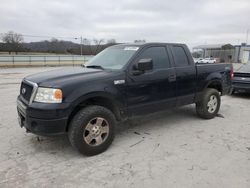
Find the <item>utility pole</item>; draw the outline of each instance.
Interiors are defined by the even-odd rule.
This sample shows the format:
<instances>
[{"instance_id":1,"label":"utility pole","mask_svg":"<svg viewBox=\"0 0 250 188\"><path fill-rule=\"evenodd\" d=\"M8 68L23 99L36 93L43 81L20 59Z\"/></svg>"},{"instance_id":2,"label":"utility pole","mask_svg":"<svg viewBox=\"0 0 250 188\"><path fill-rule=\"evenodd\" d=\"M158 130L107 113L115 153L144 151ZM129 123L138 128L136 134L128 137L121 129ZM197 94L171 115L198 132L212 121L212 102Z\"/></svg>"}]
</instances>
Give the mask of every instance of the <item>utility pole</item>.
<instances>
[{"instance_id":1,"label":"utility pole","mask_svg":"<svg viewBox=\"0 0 250 188\"><path fill-rule=\"evenodd\" d=\"M83 53L83 39L81 35L78 39L78 37L74 38L75 40L79 40L80 37L80 54L82 57Z\"/></svg>"},{"instance_id":2,"label":"utility pole","mask_svg":"<svg viewBox=\"0 0 250 188\"><path fill-rule=\"evenodd\" d=\"M248 41L249 29L247 29L246 36L246 43L247 45Z\"/></svg>"},{"instance_id":3,"label":"utility pole","mask_svg":"<svg viewBox=\"0 0 250 188\"><path fill-rule=\"evenodd\" d=\"M81 47L81 57L83 55L82 51L83 49L82 44L83 46L83 41L82 36L80 37L81 41L81 45L80 43Z\"/></svg>"}]
</instances>

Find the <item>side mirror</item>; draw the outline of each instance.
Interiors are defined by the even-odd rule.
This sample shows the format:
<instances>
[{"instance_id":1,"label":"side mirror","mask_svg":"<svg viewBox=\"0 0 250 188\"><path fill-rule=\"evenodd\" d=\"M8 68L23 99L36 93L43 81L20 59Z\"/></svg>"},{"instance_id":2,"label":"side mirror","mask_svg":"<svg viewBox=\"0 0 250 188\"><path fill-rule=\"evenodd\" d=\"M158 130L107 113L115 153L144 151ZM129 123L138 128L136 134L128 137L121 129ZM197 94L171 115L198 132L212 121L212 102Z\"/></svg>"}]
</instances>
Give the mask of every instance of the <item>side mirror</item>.
<instances>
[{"instance_id":1,"label":"side mirror","mask_svg":"<svg viewBox=\"0 0 250 188\"><path fill-rule=\"evenodd\" d=\"M134 66L134 75L137 75L142 74L146 71L154 69L153 68L153 63L152 59L140 59Z\"/></svg>"}]
</instances>

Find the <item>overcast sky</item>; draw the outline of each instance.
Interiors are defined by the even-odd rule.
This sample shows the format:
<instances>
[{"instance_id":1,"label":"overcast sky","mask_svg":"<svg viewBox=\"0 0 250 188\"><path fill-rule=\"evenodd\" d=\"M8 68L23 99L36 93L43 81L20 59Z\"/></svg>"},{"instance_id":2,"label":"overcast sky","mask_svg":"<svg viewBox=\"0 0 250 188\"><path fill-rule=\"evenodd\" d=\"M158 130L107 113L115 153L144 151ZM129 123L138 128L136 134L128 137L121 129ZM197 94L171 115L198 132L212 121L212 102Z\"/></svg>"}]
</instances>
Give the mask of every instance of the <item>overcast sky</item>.
<instances>
[{"instance_id":1,"label":"overcast sky","mask_svg":"<svg viewBox=\"0 0 250 188\"><path fill-rule=\"evenodd\" d=\"M137 39L144 39L149 42L178 42L187 43L190 47L201 44L228 43L236 44L246 41L246 34L248 27L250 30L250 0L98 0L31 0L0 0L0 33L4 33L10 30L26 35L75 37L82 36L89 39L97 38L108 39L114 38L118 42L131 42ZM25 41L36 41L50 38L37 38L25 37Z\"/></svg>"}]
</instances>

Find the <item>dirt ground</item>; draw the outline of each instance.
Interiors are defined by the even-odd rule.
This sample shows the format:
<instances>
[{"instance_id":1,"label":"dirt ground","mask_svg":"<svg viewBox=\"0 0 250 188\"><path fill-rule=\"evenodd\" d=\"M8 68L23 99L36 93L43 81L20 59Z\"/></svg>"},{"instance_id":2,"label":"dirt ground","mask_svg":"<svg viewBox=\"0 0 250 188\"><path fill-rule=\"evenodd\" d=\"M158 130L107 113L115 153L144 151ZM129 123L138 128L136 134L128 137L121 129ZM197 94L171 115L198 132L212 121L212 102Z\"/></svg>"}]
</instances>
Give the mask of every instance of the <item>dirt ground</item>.
<instances>
[{"instance_id":1,"label":"dirt ground","mask_svg":"<svg viewBox=\"0 0 250 188\"><path fill-rule=\"evenodd\" d=\"M119 124L117 130L116 137L111 147L105 152L99 155L91 157L85 157L81 155L70 146L67 136L48 137L39 137L29 133L19 127L17 120L16 105L16 98L18 94L21 80L26 75L56 68L20 68L0 69L0 187L112 187L116 188L123 187L172 187L187 187L194 188L207 187L246 188L250 187L250 95L245 94L223 97L219 116L211 120L202 120L196 116L194 105L190 105L177 109L136 118Z\"/></svg>"}]
</instances>

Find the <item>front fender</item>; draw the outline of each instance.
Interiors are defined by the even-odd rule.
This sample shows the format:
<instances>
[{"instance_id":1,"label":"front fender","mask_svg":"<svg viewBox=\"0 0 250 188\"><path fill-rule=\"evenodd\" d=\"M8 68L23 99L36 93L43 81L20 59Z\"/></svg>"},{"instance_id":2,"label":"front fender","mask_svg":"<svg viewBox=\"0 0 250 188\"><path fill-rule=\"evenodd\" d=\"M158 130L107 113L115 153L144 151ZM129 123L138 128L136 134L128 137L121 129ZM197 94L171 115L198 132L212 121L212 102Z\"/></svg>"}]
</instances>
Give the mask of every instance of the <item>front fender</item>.
<instances>
[{"instance_id":1,"label":"front fender","mask_svg":"<svg viewBox=\"0 0 250 188\"><path fill-rule=\"evenodd\" d=\"M75 100L72 102L72 106L73 108L78 105L89 99L97 97L100 97L105 98L113 103L119 107L122 107L124 104L115 96L111 93L104 91L95 91L97 92L93 92L85 94L79 97Z\"/></svg>"}]
</instances>

